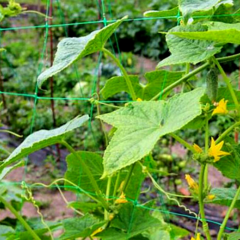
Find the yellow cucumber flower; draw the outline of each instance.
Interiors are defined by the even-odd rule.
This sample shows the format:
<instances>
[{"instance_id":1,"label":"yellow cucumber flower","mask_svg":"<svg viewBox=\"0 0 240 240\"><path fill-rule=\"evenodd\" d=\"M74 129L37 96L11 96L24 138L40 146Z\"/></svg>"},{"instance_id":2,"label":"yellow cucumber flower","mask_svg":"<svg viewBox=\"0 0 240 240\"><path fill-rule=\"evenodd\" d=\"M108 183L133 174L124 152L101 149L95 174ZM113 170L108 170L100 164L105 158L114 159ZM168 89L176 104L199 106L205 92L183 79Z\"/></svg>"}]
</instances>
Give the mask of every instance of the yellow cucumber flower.
<instances>
[{"instance_id":1,"label":"yellow cucumber flower","mask_svg":"<svg viewBox=\"0 0 240 240\"><path fill-rule=\"evenodd\" d=\"M193 190L197 193L198 193L199 187L198 185L194 180L188 173L187 175L186 173L185 178L189 186L189 188Z\"/></svg>"},{"instance_id":2,"label":"yellow cucumber flower","mask_svg":"<svg viewBox=\"0 0 240 240\"><path fill-rule=\"evenodd\" d=\"M215 197L215 195L213 194L209 194L207 197L208 200L213 200Z\"/></svg>"},{"instance_id":3,"label":"yellow cucumber flower","mask_svg":"<svg viewBox=\"0 0 240 240\"><path fill-rule=\"evenodd\" d=\"M217 105L212 114L212 115L219 114L226 114L228 113L227 106L227 101L228 103L227 99L225 102L224 98L220 100L220 101Z\"/></svg>"},{"instance_id":4,"label":"yellow cucumber flower","mask_svg":"<svg viewBox=\"0 0 240 240\"><path fill-rule=\"evenodd\" d=\"M127 203L128 202L126 198L124 193L122 192L120 196L115 202L115 204Z\"/></svg>"},{"instance_id":5,"label":"yellow cucumber flower","mask_svg":"<svg viewBox=\"0 0 240 240\"><path fill-rule=\"evenodd\" d=\"M203 151L197 144L193 144L193 147L197 154L198 153L202 153Z\"/></svg>"},{"instance_id":6,"label":"yellow cucumber flower","mask_svg":"<svg viewBox=\"0 0 240 240\"><path fill-rule=\"evenodd\" d=\"M221 150L222 147L224 143L224 141L222 141L218 144L217 145L212 137L211 139L211 145L208 151L208 156L213 157L214 157L214 162L215 162L219 161L221 156L231 155L230 154L230 153L222 151Z\"/></svg>"},{"instance_id":7,"label":"yellow cucumber flower","mask_svg":"<svg viewBox=\"0 0 240 240\"><path fill-rule=\"evenodd\" d=\"M200 233L197 233L197 235L196 239L193 237L191 237L191 240L201 240L200 235Z\"/></svg>"},{"instance_id":8,"label":"yellow cucumber flower","mask_svg":"<svg viewBox=\"0 0 240 240\"><path fill-rule=\"evenodd\" d=\"M139 102L144 101L140 98L137 98L136 102L137 101Z\"/></svg>"}]
</instances>

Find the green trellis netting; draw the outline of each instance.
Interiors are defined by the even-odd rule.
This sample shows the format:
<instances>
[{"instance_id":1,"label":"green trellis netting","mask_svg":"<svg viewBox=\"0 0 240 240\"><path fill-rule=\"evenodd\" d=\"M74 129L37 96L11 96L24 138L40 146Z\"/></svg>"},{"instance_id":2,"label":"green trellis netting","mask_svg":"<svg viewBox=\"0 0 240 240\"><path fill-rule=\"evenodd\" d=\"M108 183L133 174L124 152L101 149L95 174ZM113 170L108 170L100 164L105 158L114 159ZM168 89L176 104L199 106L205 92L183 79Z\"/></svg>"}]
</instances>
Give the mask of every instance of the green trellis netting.
<instances>
[{"instance_id":1,"label":"green trellis netting","mask_svg":"<svg viewBox=\"0 0 240 240\"><path fill-rule=\"evenodd\" d=\"M29 129L28 135L35 131L35 124L38 118L38 106L40 102L45 101L49 103L49 107L48 111L52 111L57 102L66 103L71 103L71 107L76 103L81 111L90 116L87 133L94 139L94 129L92 129L92 122L96 105L89 100L96 95L99 87L99 79L101 75L101 63L104 56L100 51L95 57L95 63L90 71L94 77L92 79L90 92L86 93L83 89L82 79L83 75L79 70L77 63L70 67L72 73L70 77L79 83L78 96L69 96L66 92L63 97L56 96L55 98L53 89L58 87L57 81L58 75L53 78L50 86L52 92L44 85L43 89L48 89L48 92L38 88L36 80L39 75L44 69L49 67L52 60L53 52L55 53L56 49L53 50L57 43L53 41L52 34L61 29L63 29L61 38L68 36L69 28L86 25L93 25L96 30L116 21L113 11L114 4L112 4L113 0L91 0L92 3L98 11L98 15L90 21L68 23L67 13L62 7L63 3L71 5L70 1L54 0L47 0L40 5L46 10L46 17L35 16L38 21L39 25L26 25L22 26L23 21L17 21L23 19L23 17L19 17L11 19L12 27L0 27L0 39L1 47L6 47L9 42L4 42L6 36L13 41L17 41L16 37L18 33L25 34L29 34L34 31L38 39L29 39L29 41L36 42L36 46L41 46L41 50L40 59L33 63L36 72L35 79L28 79L32 87L32 92L25 92L24 87L18 93L10 90L14 88L2 86L0 92L3 101L10 102L15 98L21 98L31 103L31 110L27 113L31 115L31 121L29 125ZM160 207L156 208L151 208L141 203L141 199L127 199L135 204L131 214L134 215L134 209L140 207L152 211L159 211L167 217L171 215L178 217L183 217L190 218L197 221L198 219L196 214L189 215L168 211L165 205L164 198L160 191L157 198ZM180 24L180 13L173 16L161 17L139 17L126 19L124 24L131 24L136 21L161 21L168 19L176 24ZM21 84L22 75L28 74L26 72L20 73L15 71L14 66L14 59L10 58L7 52L1 52L3 58L8 61L11 74L15 81ZM108 43L113 53L121 60L121 47L118 42L118 36L119 32L115 32L111 39ZM25 170L21 182L13 182L10 184L21 185L23 181L28 186L32 186L26 181L28 158L27 158L24 165ZM56 119L63 117L64 113L54 110L52 123L52 127L56 127ZM116 101L107 101L100 99L99 101L103 103L125 103L129 102L128 96L125 99ZM221 223L210 220L213 224L220 225ZM81 14L80 9L76 9L76 14ZM5 71L1 71L2 78L4 78ZM132 232L130 223L128 233ZM226 17L230 15L217 16L220 17ZM231 231L236 229L227 228ZM80 188L77 198L81 192ZM164 81L161 86L164 88ZM86 64L82 59L82 64ZM85 148L88 148L85 142ZM34 50L40 51L39 48ZM164 79L167 80L167 75ZM16 52L16 59L18 55ZM64 186L59 187L64 188Z\"/></svg>"}]
</instances>

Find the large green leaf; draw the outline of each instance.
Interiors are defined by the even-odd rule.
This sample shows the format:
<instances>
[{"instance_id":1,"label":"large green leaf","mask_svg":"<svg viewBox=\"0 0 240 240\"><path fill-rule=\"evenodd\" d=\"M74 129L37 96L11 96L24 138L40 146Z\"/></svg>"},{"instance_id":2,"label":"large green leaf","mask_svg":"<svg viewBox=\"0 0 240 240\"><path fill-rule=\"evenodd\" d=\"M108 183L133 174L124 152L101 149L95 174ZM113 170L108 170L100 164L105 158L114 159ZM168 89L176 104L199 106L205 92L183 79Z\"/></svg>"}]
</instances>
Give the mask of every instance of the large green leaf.
<instances>
[{"instance_id":1,"label":"large green leaf","mask_svg":"<svg viewBox=\"0 0 240 240\"><path fill-rule=\"evenodd\" d=\"M129 239L127 233L124 232L118 229L114 228L107 228L107 229L100 233L96 235L96 237L100 237L103 240L125 240Z\"/></svg>"},{"instance_id":2,"label":"large green leaf","mask_svg":"<svg viewBox=\"0 0 240 240\"><path fill-rule=\"evenodd\" d=\"M144 85L139 82L140 81L138 76L129 76L136 94L137 98L141 98L143 100L149 100L153 97L163 89L182 77L183 73L184 72L172 72L165 70L160 70L156 71L146 72L145 77L147 81L147 85ZM129 89L126 82L125 78L121 76L117 76L112 78L108 80L103 88L102 87L101 93L104 99L106 99L114 95L115 94L123 91L129 93Z\"/></svg>"},{"instance_id":3,"label":"large green leaf","mask_svg":"<svg viewBox=\"0 0 240 240\"><path fill-rule=\"evenodd\" d=\"M13 228L9 226L4 225L0 225L0 240L6 240L7 238L6 239L6 234L13 233L15 232Z\"/></svg>"},{"instance_id":4,"label":"large green leaf","mask_svg":"<svg viewBox=\"0 0 240 240\"><path fill-rule=\"evenodd\" d=\"M111 228L106 230L96 236L103 238L104 240L108 240L112 239L111 234L115 232L118 237L117 239L129 239L142 233L148 229L154 227L158 227L162 223L155 218L151 216L149 211L150 210L135 206L131 203L124 203L126 204L122 204L121 208L119 210L119 214L115 216L111 223ZM119 231L117 229L121 230L121 232L117 232Z\"/></svg>"},{"instance_id":5,"label":"large green leaf","mask_svg":"<svg viewBox=\"0 0 240 240\"><path fill-rule=\"evenodd\" d=\"M152 216L157 219L160 223L158 226L149 228L148 230L143 233L143 236L147 237L150 240L174 240L182 239L182 238L187 236L189 233L187 230L183 229L172 224L168 223L165 222L163 217L161 213L157 210L155 210L154 212L153 210Z\"/></svg>"},{"instance_id":6,"label":"large green leaf","mask_svg":"<svg viewBox=\"0 0 240 240\"><path fill-rule=\"evenodd\" d=\"M119 209L119 213L112 221L111 226L120 229L129 233L131 237L135 236L152 227L155 227L160 225L162 223L155 218L150 215L150 212L148 208L143 208L135 206L134 205L133 203L125 203L127 204L122 204L121 208Z\"/></svg>"},{"instance_id":7,"label":"large green leaf","mask_svg":"<svg viewBox=\"0 0 240 240\"><path fill-rule=\"evenodd\" d=\"M228 101L227 105L227 109L230 110L236 109L236 107L232 98L232 96L228 88L218 88L218 92L217 101L218 103L221 99L225 98L224 99ZM235 93L238 99L240 98L240 91L236 90L234 90Z\"/></svg>"},{"instance_id":8,"label":"large green leaf","mask_svg":"<svg viewBox=\"0 0 240 240\"><path fill-rule=\"evenodd\" d=\"M189 232L187 230L180 227L176 226L172 224L169 224L171 229L170 231L171 239L172 240L176 240L180 239L189 235Z\"/></svg>"},{"instance_id":9,"label":"large green leaf","mask_svg":"<svg viewBox=\"0 0 240 240\"><path fill-rule=\"evenodd\" d=\"M94 193L94 189L91 184L88 177L84 171L83 173L81 164L77 158L73 154L69 154L66 159L67 163L67 170L64 178L78 186L83 190L90 194ZM85 163L88 167L97 183L102 192L105 193L107 185L107 179L100 179L103 173L103 160L101 156L95 153L82 151L78 151L77 153L79 156ZM140 166L135 166L133 170L131 179L125 191L126 198L134 199L140 194L140 190L139 185L141 184L145 177ZM66 180L65 185L66 189L76 192L80 190L74 187L70 184ZM121 172L120 183L125 179L129 169L125 169L125 170ZM110 196L113 191L115 184L116 180L116 176L114 176L111 181Z\"/></svg>"},{"instance_id":10,"label":"large green leaf","mask_svg":"<svg viewBox=\"0 0 240 240\"><path fill-rule=\"evenodd\" d=\"M87 114L83 116L79 116L68 122L64 125L58 128L51 130L41 130L34 133L28 136L11 154L7 159L3 161L2 165L0 167L0 172L7 166L16 161L42 148L58 143L65 134L79 127L90 118Z\"/></svg>"},{"instance_id":11,"label":"large green leaf","mask_svg":"<svg viewBox=\"0 0 240 240\"><path fill-rule=\"evenodd\" d=\"M239 240L240 238L240 232L233 232L229 234L226 234L227 238L227 240Z\"/></svg>"},{"instance_id":12,"label":"large green leaf","mask_svg":"<svg viewBox=\"0 0 240 240\"><path fill-rule=\"evenodd\" d=\"M116 94L121 92L125 92L130 93L125 78L122 76L116 76L109 79L101 90L100 94L101 93L104 99L106 99ZM139 97L142 95L142 88L139 84L139 78L140 77L131 75L129 78L133 86L136 96Z\"/></svg>"},{"instance_id":13,"label":"large green leaf","mask_svg":"<svg viewBox=\"0 0 240 240\"><path fill-rule=\"evenodd\" d=\"M236 189L226 188L213 188L210 193L216 196L215 197L213 200L208 200L204 201L207 203L220 204L218 205L230 206L234 197L235 197L236 191ZM240 209L240 195L238 199L236 202L234 207Z\"/></svg>"},{"instance_id":14,"label":"large green leaf","mask_svg":"<svg viewBox=\"0 0 240 240\"><path fill-rule=\"evenodd\" d=\"M29 225L39 237L42 240L48 240L50 239L48 235L47 237L46 234L49 234L49 228L51 232L55 229L62 225L61 224L61 223L46 221L44 222L47 224L48 228L42 223L41 219L37 218L32 218L34 219L28 219L27 222ZM9 237L6 239L10 239L15 240L17 235L17 239L20 240L32 239L32 237L26 229L19 223L18 223L15 230L17 232L15 233L10 234L6 235Z\"/></svg>"},{"instance_id":15,"label":"large green leaf","mask_svg":"<svg viewBox=\"0 0 240 240\"><path fill-rule=\"evenodd\" d=\"M207 31L207 27L203 26L198 23L198 24L183 26L177 26L171 29L166 36L167 44L171 53L171 55L165 59L160 62L157 66L157 68L169 65L177 64L190 63L196 64L202 61L206 60L217 53L221 51L221 47L215 46L215 42L211 41L206 41L192 40L180 37L172 34L172 32L177 33L175 32L181 33L198 32L203 34Z\"/></svg>"},{"instance_id":16,"label":"large green leaf","mask_svg":"<svg viewBox=\"0 0 240 240\"><path fill-rule=\"evenodd\" d=\"M117 128L117 129L104 154L104 172L103 177L113 174L116 171L134 163L142 158L151 152L154 146L160 137L166 134L179 130L185 125L197 116L201 114L201 105L199 101L205 90L201 87L190 92L176 95L168 101L153 101L134 102L129 104L125 107L111 113L102 115L97 117L110 124Z\"/></svg>"},{"instance_id":17,"label":"large green leaf","mask_svg":"<svg viewBox=\"0 0 240 240\"><path fill-rule=\"evenodd\" d=\"M216 4L216 9L211 19L209 20L214 21L229 23L233 23L234 21L234 17L232 15L232 11L233 1L231 0L223 0L219 2L217 6Z\"/></svg>"},{"instance_id":18,"label":"large green leaf","mask_svg":"<svg viewBox=\"0 0 240 240\"><path fill-rule=\"evenodd\" d=\"M225 145L226 149L224 150L231 153L231 155L226 156L215 163L214 165L224 176L228 178L233 179L240 181L240 145L226 144Z\"/></svg>"},{"instance_id":19,"label":"large green leaf","mask_svg":"<svg viewBox=\"0 0 240 240\"><path fill-rule=\"evenodd\" d=\"M71 207L78 210L82 211L84 214L93 212L98 208L102 206L100 203L86 202L74 201L76 202L70 202L68 205L68 207Z\"/></svg>"},{"instance_id":20,"label":"large green leaf","mask_svg":"<svg viewBox=\"0 0 240 240\"><path fill-rule=\"evenodd\" d=\"M235 22L240 22L240 9L239 9L235 12L233 17Z\"/></svg>"},{"instance_id":21,"label":"large green leaf","mask_svg":"<svg viewBox=\"0 0 240 240\"><path fill-rule=\"evenodd\" d=\"M177 36L183 38L198 40L207 40L222 43L229 43L240 44L240 23L231 24L227 23L217 22L213 22L208 25L208 31L200 31L197 29L194 31L180 31L177 29L175 29L169 33Z\"/></svg>"},{"instance_id":22,"label":"large green leaf","mask_svg":"<svg viewBox=\"0 0 240 240\"><path fill-rule=\"evenodd\" d=\"M185 15L188 13L190 13L203 10L208 10L213 8L219 1L220 0L179 0L179 7L184 16Z\"/></svg>"},{"instance_id":23,"label":"large green leaf","mask_svg":"<svg viewBox=\"0 0 240 240\"><path fill-rule=\"evenodd\" d=\"M48 69L40 74L37 80L38 85L40 88L44 81L50 77L58 73L66 68L78 59L82 58L88 55L96 52L101 51L107 41L118 27L127 17L127 16L99 30L97 30L84 37L76 38L66 38L60 41L54 61L53 65Z\"/></svg>"},{"instance_id":24,"label":"large green leaf","mask_svg":"<svg viewBox=\"0 0 240 240\"><path fill-rule=\"evenodd\" d=\"M66 159L67 163L67 170L65 174L65 178L73 183L78 186L85 191L93 193L94 189L91 184L87 175L82 169L81 163L79 161L73 154L69 154ZM100 178L103 172L102 157L96 153L81 151L76 152L79 156L85 163L88 167L99 186L102 191L105 192L106 188L107 181L105 180L100 180ZM65 181L65 186L66 188L71 187L69 183ZM68 190L78 191L78 189L69 188Z\"/></svg>"},{"instance_id":25,"label":"large green leaf","mask_svg":"<svg viewBox=\"0 0 240 240\"><path fill-rule=\"evenodd\" d=\"M96 230L102 226L107 222L103 220L100 220L97 218L89 214L86 214L86 215L80 218L79 217L63 220L64 231L65 230L64 234L60 236L59 240L65 240L78 238L80 237L85 238L89 236Z\"/></svg>"}]
</instances>

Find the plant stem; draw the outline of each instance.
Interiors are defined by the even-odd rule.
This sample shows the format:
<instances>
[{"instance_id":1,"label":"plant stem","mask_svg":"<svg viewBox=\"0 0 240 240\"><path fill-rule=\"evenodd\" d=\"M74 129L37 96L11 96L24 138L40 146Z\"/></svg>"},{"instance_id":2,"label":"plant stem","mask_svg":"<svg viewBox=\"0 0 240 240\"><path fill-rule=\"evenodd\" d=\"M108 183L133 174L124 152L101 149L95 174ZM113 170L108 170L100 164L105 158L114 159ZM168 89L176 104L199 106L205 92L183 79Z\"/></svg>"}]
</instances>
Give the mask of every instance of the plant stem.
<instances>
[{"instance_id":1,"label":"plant stem","mask_svg":"<svg viewBox=\"0 0 240 240\"><path fill-rule=\"evenodd\" d=\"M126 192L125 191L127 187L133 172L134 168L136 164L137 163L135 163L131 165L127 175L125 179L124 184L122 190L122 192Z\"/></svg>"},{"instance_id":2,"label":"plant stem","mask_svg":"<svg viewBox=\"0 0 240 240\"><path fill-rule=\"evenodd\" d=\"M228 220L230 216L231 212L233 209L235 205L236 201L237 201L240 194L240 187L238 187L237 191L228 210L224 219L220 227L219 234L218 232L217 240L221 240L222 238L222 234L223 234Z\"/></svg>"},{"instance_id":3,"label":"plant stem","mask_svg":"<svg viewBox=\"0 0 240 240\"><path fill-rule=\"evenodd\" d=\"M216 141L216 144L223 140L234 128L240 125L240 121L238 122L237 122L224 131L218 138Z\"/></svg>"},{"instance_id":4,"label":"plant stem","mask_svg":"<svg viewBox=\"0 0 240 240\"><path fill-rule=\"evenodd\" d=\"M129 92L131 96L132 100L136 101L135 100L137 99L136 96L133 86L125 69L120 62L111 52L104 48L101 50L104 52L113 59L113 60L120 69L121 70L124 77L126 81L127 87L128 85Z\"/></svg>"},{"instance_id":5,"label":"plant stem","mask_svg":"<svg viewBox=\"0 0 240 240\"><path fill-rule=\"evenodd\" d=\"M172 84L165 88L164 90L160 92L151 99L152 101L158 99L159 96L162 95L171 90L175 87L188 79L193 76L200 72L209 66L209 64L208 62L197 68ZM226 62L236 60L234 59L240 58L240 53L238 54L232 55L227 57L217 58L216 60L220 62Z\"/></svg>"},{"instance_id":6,"label":"plant stem","mask_svg":"<svg viewBox=\"0 0 240 240\"><path fill-rule=\"evenodd\" d=\"M99 118L100 124L100 128L104 136L105 140L105 146L107 147L109 142L107 133L106 132L104 129L104 124L102 120L100 119ZM101 114L101 112L99 104L97 104L97 115L100 116Z\"/></svg>"},{"instance_id":7,"label":"plant stem","mask_svg":"<svg viewBox=\"0 0 240 240\"><path fill-rule=\"evenodd\" d=\"M204 164L202 164L201 167L199 179L199 207L201 218L203 229L204 232L207 238L207 240L211 240L211 236L209 231L208 224L206 221L204 208L204 204L203 200L204 200L203 192L204 174L206 165Z\"/></svg>"},{"instance_id":8,"label":"plant stem","mask_svg":"<svg viewBox=\"0 0 240 240\"><path fill-rule=\"evenodd\" d=\"M222 75L225 82L229 90L233 100L239 114L239 103L237 97L231 84L230 81L222 67L218 61L214 56L212 59L213 61L217 66L221 74Z\"/></svg>"},{"instance_id":9,"label":"plant stem","mask_svg":"<svg viewBox=\"0 0 240 240\"><path fill-rule=\"evenodd\" d=\"M185 81L191 77L195 75L203 70L208 67L209 63L206 63L201 66L197 68L191 72L183 76L183 77L176 81L172 84L167 87L163 90L161 91L152 98L151 101L158 99L160 95L162 95L171 90L178 85Z\"/></svg>"},{"instance_id":10,"label":"plant stem","mask_svg":"<svg viewBox=\"0 0 240 240\"><path fill-rule=\"evenodd\" d=\"M17 137L22 138L23 136L22 135L18 135L18 134L8 130L2 129L0 129L0 132L3 132L11 134Z\"/></svg>"},{"instance_id":11,"label":"plant stem","mask_svg":"<svg viewBox=\"0 0 240 240\"><path fill-rule=\"evenodd\" d=\"M172 137L188 149L194 153L195 153L195 151L192 145L191 145L184 140L180 137L173 133L168 134Z\"/></svg>"},{"instance_id":12,"label":"plant stem","mask_svg":"<svg viewBox=\"0 0 240 240\"><path fill-rule=\"evenodd\" d=\"M111 187L111 183L112 177L108 177L107 187L106 192L106 197L107 203L109 200L110 193ZM104 220L108 220L109 215L107 210L105 208L104 213Z\"/></svg>"},{"instance_id":13,"label":"plant stem","mask_svg":"<svg viewBox=\"0 0 240 240\"><path fill-rule=\"evenodd\" d=\"M117 192L118 187L121 174L120 170L119 172L118 170L117 177L115 184L113 193L113 197L115 197Z\"/></svg>"},{"instance_id":14,"label":"plant stem","mask_svg":"<svg viewBox=\"0 0 240 240\"><path fill-rule=\"evenodd\" d=\"M105 103L100 101L98 101L98 104L103 105L109 107L111 107L116 109L120 109L121 107L110 104Z\"/></svg>"},{"instance_id":15,"label":"plant stem","mask_svg":"<svg viewBox=\"0 0 240 240\"><path fill-rule=\"evenodd\" d=\"M77 158L81 164L92 185L95 190L97 197L98 195L99 200L102 204L102 206L106 209L108 209L108 205L105 200L102 196L102 194L97 183L88 167L83 160L76 152L66 141L63 140L59 143L61 143Z\"/></svg>"},{"instance_id":16,"label":"plant stem","mask_svg":"<svg viewBox=\"0 0 240 240\"><path fill-rule=\"evenodd\" d=\"M22 217L14 208L13 206L2 197L0 195L0 202L2 202L5 206L7 208L12 212L19 221L25 228L33 238L33 239L37 240L41 240L31 227L29 225Z\"/></svg>"},{"instance_id":17,"label":"plant stem","mask_svg":"<svg viewBox=\"0 0 240 240\"><path fill-rule=\"evenodd\" d=\"M218 58L216 59L221 63L232 61L238 58L240 58L240 53L237 53L239 54L235 54L230 56Z\"/></svg>"},{"instance_id":18,"label":"plant stem","mask_svg":"<svg viewBox=\"0 0 240 240\"><path fill-rule=\"evenodd\" d=\"M190 63L186 63L185 75L186 73L187 75L190 71Z\"/></svg>"},{"instance_id":19,"label":"plant stem","mask_svg":"<svg viewBox=\"0 0 240 240\"><path fill-rule=\"evenodd\" d=\"M206 116L205 132L205 152L206 156L208 154L209 144L209 131L208 116ZM208 183L208 164L206 164L204 175L204 189L207 189Z\"/></svg>"}]
</instances>

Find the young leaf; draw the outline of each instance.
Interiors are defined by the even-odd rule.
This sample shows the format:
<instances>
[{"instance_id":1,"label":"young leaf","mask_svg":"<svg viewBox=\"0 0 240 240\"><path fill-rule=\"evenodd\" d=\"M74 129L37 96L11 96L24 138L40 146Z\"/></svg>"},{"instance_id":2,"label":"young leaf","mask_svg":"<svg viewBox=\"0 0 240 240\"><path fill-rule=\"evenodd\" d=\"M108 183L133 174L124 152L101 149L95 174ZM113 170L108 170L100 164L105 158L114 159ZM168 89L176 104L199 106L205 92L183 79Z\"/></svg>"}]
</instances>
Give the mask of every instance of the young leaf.
<instances>
[{"instance_id":1,"label":"young leaf","mask_svg":"<svg viewBox=\"0 0 240 240\"><path fill-rule=\"evenodd\" d=\"M165 70L160 70L156 71L146 72L145 77L147 81L147 85L144 85L139 82L139 77L137 76L129 76L136 94L137 98L141 98L143 100L149 100L162 90L162 88L170 85L174 82L182 77L183 73L184 72L172 72ZM129 89L123 76L116 76L118 77L113 77L107 81L104 87L102 88L101 93L104 99L106 99L114 95L115 94L123 91L129 93Z\"/></svg>"},{"instance_id":2,"label":"young leaf","mask_svg":"<svg viewBox=\"0 0 240 240\"><path fill-rule=\"evenodd\" d=\"M34 133L28 136L11 154L7 159L3 161L2 165L0 165L0 172L7 166L16 161L42 148L58 143L65 134L79 127L90 118L87 114L83 116L79 116L68 122L64 125L58 128L51 130L41 130Z\"/></svg>"},{"instance_id":3,"label":"young leaf","mask_svg":"<svg viewBox=\"0 0 240 240\"><path fill-rule=\"evenodd\" d=\"M176 95L168 101L159 101L149 102L145 101L141 102L134 102L129 104L125 107L111 113L98 116L101 119L117 128L117 129L104 154L104 173L102 177L105 177L112 174L118 170L130 165L139 160L151 152L156 143L161 136L177 131L197 116L201 114L201 105L199 101L205 90L201 87L190 92Z\"/></svg>"},{"instance_id":4,"label":"young leaf","mask_svg":"<svg viewBox=\"0 0 240 240\"><path fill-rule=\"evenodd\" d=\"M227 23L217 22L213 22L208 25L208 31L200 31L197 29L194 31L180 31L175 29L170 33L177 36L181 38L193 39L198 40L205 40L212 41L220 43L229 43L240 44L240 23L231 24Z\"/></svg>"},{"instance_id":5,"label":"young leaf","mask_svg":"<svg viewBox=\"0 0 240 240\"><path fill-rule=\"evenodd\" d=\"M211 194L215 195L215 198L211 200L207 200L204 202L209 203L217 204L225 206L230 206L234 197L235 197L236 193L236 189L226 188L213 188L210 193ZM240 209L240 197L239 197L235 204L235 208L236 208Z\"/></svg>"},{"instance_id":6,"label":"young leaf","mask_svg":"<svg viewBox=\"0 0 240 240\"><path fill-rule=\"evenodd\" d=\"M213 8L219 1L220 0L179 0L179 7L184 16L185 15L189 13L195 12L203 10L208 10Z\"/></svg>"},{"instance_id":7,"label":"young leaf","mask_svg":"<svg viewBox=\"0 0 240 240\"><path fill-rule=\"evenodd\" d=\"M103 226L106 222L107 221L100 220L97 218L89 214L86 214L86 215L80 218L77 218L79 217L67 219L63 221L64 230L65 230L64 234L59 237L59 240L64 240L73 239L81 237L81 238L85 238L91 235L94 231Z\"/></svg>"},{"instance_id":8,"label":"young leaf","mask_svg":"<svg viewBox=\"0 0 240 240\"><path fill-rule=\"evenodd\" d=\"M112 24L111 24L99 30L97 30L84 37L76 38L66 38L60 41L54 61L53 65L48 69L40 74L37 80L38 86L41 87L44 81L50 77L58 73L66 68L78 59L82 58L88 55L96 52L101 51L107 41L118 27L127 17L126 16Z\"/></svg>"},{"instance_id":9,"label":"young leaf","mask_svg":"<svg viewBox=\"0 0 240 240\"><path fill-rule=\"evenodd\" d=\"M198 23L199 24L184 26L177 26L171 29L166 36L167 44L171 53L171 55L163 60L157 66L157 68L169 65L177 64L190 63L196 64L209 58L217 53L221 51L221 47L215 46L215 42L211 41L207 41L191 40L174 35L171 33L184 33L199 32L199 34L203 34L207 31L207 27L202 25Z\"/></svg>"}]
</instances>

